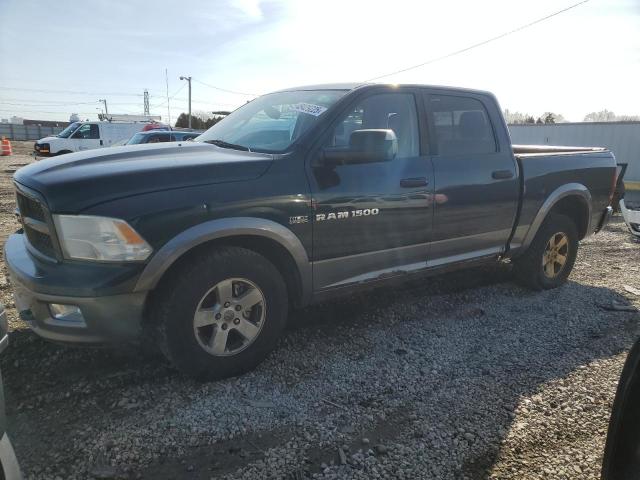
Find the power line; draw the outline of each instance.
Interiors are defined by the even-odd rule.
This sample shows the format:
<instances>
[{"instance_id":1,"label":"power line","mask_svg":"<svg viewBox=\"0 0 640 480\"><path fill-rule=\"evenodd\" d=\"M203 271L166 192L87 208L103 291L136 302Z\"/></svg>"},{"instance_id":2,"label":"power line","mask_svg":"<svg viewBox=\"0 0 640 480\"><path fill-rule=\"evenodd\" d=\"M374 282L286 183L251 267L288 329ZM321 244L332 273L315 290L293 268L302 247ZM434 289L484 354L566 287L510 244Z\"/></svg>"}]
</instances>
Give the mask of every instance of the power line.
<instances>
[{"instance_id":1,"label":"power line","mask_svg":"<svg viewBox=\"0 0 640 480\"><path fill-rule=\"evenodd\" d=\"M195 79L193 79L193 81L210 88L228 93L246 96L250 96L254 97L259 95L258 94L242 92L226 89L212 85L206 83Z\"/></svg>"},{"instance_id":2,"label":"power line","mask_svg":"<svg viewBox=\"0 0 640 480\"><path fill-rule=\"evenodd\" d=\"M182 84L180 88L175 91L172 95L168 97L168 99L160 103L152 105L151 106L150 108L156 108L164 105L168 103L168 101L172 99L185 88L186 84Z\"/></svg>"},{"instance_id":3,"label":"power line","mask_svg":"<svg viewBox=\"0 0 640 480\"><path fill-rule=\"evenodd\" d=\"M426 61L422 63L388 73L365 80L365 82L369 82L418 68L458 55L500 39L512 34L520 31L547 20L577 7L590 1L591 0L582 0L582 1L526 24L496 36L464 48Z\"/></svg>"},{"instance_id":4,"label":"power line","mask_svg":"<svg viewBox=\"0 0 640 480\"><path fill-rule=\"evenodd\" d=\"M63 90L34 89L27 88L7 87L2 86L0 89L5 90L20 91L24 91L42 93L58 93L62 94L83 95L108 96L110 95L115 96L128 96L143 97L143 94L123 93L101 93L81 91Z\"/></svg>"},{"instance_id":5,"label":"power line","mask_svg":"<svg viewBox=\"0 0 640 480\"><path fill-rule=\"evenodd\" d=\"M41 106L48 107L55 107L87 105L97 104L97 102L88 102L66 103L22 103L6 102L0 99L0 105L22 106L31 107L37 107Z\"/></svg>"},{"instance_id":6,"label":"power line","mask_svg":"<svg viewBox=\"0 0 640 480\"><path fill-rule=\"evenodd\" d=\"M57 111L50 111L28 110L21 110L17 113L22 114L28 113L31 114L42 114L40 113L49 114L54 114L65 115L65 112ZM93 112L72 112L84 115L95 115L98 113L95 111ZM0 112L10 113L15 115L16 111L7 109L0 109Z\"/></svg>"},{"instance_id":7,"label":"power line","mask_svg":"<svg viewBox=\"0 0 640 480\"><path fill-rule=\"evenodd\" d=\"M97 101L79 102L50 101L44 100L36 100L12 97L10 98L4 98L0 97L0 104L23 106L52 106L50 107L61 106L88 105L99 103ZM134 102L108 102L112 105L132 105L139 106L141 102L138 101Z\"/></svg>"},{"instance_id":8,"label":"power line","mask_svg":"<svg viewBox=\"0 0 640 480\"><path fill-rule=\"evenodd\" d=\"M244 102L242 101L233 103L225 102L220 102L213 100L200 100L192 99L192 104L208 105L231 106L241 106ZM185 104L188 103L188 99L180 98L172 98L172 104L181 102Z\"/></svg>"}]
</instances>

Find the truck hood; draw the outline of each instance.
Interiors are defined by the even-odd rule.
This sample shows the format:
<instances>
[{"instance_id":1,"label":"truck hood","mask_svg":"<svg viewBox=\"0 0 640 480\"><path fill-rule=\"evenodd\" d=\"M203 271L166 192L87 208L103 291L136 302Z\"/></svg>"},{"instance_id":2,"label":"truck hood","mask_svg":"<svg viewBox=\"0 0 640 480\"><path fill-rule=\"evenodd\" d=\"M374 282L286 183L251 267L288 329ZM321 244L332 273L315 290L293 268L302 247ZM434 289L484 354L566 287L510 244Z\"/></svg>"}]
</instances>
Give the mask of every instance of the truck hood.
<instances>
[{"instance_id":1,"label":"truck hood","mask_svg":"<svg viewBox=\"0 0 640 480\"><path fill-rule=\"evenodd\" d=\"M50 136L39 139L35 142L39 144L45 143L49 143L58 139L60 138L56 136Z\"/></svg>"},{"instance_id":2,"label":"truck hood","mask_svg":"<svg viewBox=\"0 0 640 480\"><path fill-rule=\"evenodd\" d=\"M257 178L265 172L272 162L272 155L226 149L200 142L187 142L115 147L69 154L40 161L21 168L14 175L15 181L44 195L50 211L57 213L77 213L91 206L124 197L165 190L217 183L243 181Z\"/></svg>"}]
</instances>

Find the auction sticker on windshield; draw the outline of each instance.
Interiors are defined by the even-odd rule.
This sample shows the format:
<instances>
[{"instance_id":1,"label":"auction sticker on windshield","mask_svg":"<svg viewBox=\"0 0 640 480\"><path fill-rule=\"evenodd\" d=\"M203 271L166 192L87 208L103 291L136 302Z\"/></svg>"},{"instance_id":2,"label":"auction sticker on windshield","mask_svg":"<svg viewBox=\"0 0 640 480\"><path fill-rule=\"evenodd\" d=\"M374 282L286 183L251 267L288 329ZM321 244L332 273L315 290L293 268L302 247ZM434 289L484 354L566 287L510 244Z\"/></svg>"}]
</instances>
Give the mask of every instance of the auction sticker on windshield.
<instances>
[{"instance_id":1,"label":"auction sticker on windshield","mask_svg":"<svg viewBox=\"0 0 640 480\"><path fill-rule=\"evenodd\" d=\"M319 116L327 110L327 107L322 106L308 103L298 103L290 105L290 109L296 111L303 113L309 114L315 116Z\"/></svg>"}]
</instances>

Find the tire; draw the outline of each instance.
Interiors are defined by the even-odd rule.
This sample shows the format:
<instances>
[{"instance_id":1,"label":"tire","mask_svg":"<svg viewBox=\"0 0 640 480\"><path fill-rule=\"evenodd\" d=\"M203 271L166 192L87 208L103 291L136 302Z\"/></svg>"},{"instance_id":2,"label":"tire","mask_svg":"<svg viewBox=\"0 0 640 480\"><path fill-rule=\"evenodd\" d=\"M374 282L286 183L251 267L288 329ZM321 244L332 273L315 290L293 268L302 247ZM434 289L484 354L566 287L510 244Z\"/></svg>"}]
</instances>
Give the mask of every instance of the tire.
<instances>
[{"instance_id":1,"label":"tire","mask_svg":"<svg viewBox=\"0 0 640 480\"><path fill-rule=\"evenodd\" d=\"M162 286L157 298L154 318L157 330L156 336L160 349L174 366L186 375L203 380L213 380L239 375L252 369L262 362L274 347L285 325L288 311L288 300L285 282L276 267L264 257L250 250L236 247L224 247L196 255L189 259L179 268L171 272L172 278Z\"/></svg>"},{"instance_id":2,"label":"tire","mask_svg":"<svg viewBox=\"0 0 640 480\"><path fill-rule=\"evenodd\" d=\"M575 223L568 217L564 215L551 213L545 220L525 253L514 261L514 272L517 281L523 285L534 290L543 290L556 288L564 284L570 274L576 259L578 247L578 233ZM564 256L564 263L561 262Z\"/></svg>"}]
</instances>

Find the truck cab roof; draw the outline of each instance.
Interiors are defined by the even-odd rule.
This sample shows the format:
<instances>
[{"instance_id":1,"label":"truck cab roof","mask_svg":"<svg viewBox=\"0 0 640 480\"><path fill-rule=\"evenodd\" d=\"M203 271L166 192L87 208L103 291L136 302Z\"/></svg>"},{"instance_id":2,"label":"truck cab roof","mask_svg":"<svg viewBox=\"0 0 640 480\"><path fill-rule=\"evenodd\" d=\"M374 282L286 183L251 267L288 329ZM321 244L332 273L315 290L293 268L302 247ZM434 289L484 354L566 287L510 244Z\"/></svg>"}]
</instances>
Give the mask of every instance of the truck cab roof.
<instances>
[{"instance_id":1,"label":"truck cab roof","mask_svg":"<svg viewBox=\"0 0 640 480\"><path fill-rule=\"evenodd\" d=\"M306 90L341 90L350 91L359 89L384 87L397 88L424 88L441 90L445 90L449 92L470 93L486 95L494 97L493 93L483 90L460 87L454 87L442 85L422 84L402 84L380 83L354 82L345 82L343 83L335 83L308 85L286 88L270 93Z\"/></svg>"}]
</instances>

